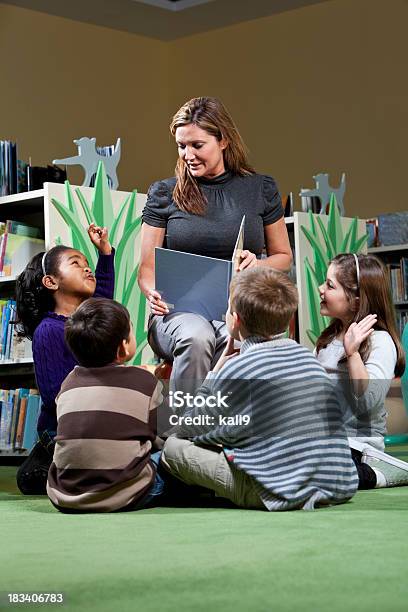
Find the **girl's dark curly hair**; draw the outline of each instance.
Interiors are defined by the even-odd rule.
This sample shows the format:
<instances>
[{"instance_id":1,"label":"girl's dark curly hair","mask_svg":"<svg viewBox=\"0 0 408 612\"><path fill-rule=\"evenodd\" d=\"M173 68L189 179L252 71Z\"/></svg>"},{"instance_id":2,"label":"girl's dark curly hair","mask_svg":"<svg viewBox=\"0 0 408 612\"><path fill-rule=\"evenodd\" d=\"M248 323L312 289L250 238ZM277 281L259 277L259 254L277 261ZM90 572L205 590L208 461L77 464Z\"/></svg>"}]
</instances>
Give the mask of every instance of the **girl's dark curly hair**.
<instances>
[{"instance_id":1,"label":"girl's dark curly hair","mask_svg":"<svg viewBox=\"0 0 408 612\"><path fill-rule=\"evenodd\" d=\"M42 282L43 277L47 274L58 276L59 265L62 254L72 248L63 245L59 245L49 249L44 258L44 252L35 255L18 277L16 283L16 308L18 328L20 335L32 339L35 330L48 311L54 311L55 305L53 292L47 289Z\"/></svg>"}]
</instances>

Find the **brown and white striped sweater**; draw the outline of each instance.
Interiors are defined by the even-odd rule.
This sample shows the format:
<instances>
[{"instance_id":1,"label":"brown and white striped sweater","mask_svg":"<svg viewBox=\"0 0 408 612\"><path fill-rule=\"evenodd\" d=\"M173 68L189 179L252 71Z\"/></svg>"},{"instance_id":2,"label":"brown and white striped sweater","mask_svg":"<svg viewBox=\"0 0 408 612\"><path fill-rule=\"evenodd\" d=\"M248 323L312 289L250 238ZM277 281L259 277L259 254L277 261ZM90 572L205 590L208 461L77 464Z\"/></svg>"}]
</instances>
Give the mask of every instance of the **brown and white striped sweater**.
<instances>
[{"instance_id":1,"label":"brown and white striped sweater","mask_svg":"<svg viewBox=\"0 0 408 612\"><path fill-rule=\"evenodd\" d=\"M156 411L161 399L160 385L152 374L145 370L132 366L110 365L98 368L85 368L77 365L64 381L57 399L57 412L58 426L53 460L48 474L47 493L52 503L59 509L66 512L84 511L95 512L108 512L124 508L139 500L147 493L155 478L155 466L150 460L151 445L156 436Z\"/></svg>"}]
</instances>

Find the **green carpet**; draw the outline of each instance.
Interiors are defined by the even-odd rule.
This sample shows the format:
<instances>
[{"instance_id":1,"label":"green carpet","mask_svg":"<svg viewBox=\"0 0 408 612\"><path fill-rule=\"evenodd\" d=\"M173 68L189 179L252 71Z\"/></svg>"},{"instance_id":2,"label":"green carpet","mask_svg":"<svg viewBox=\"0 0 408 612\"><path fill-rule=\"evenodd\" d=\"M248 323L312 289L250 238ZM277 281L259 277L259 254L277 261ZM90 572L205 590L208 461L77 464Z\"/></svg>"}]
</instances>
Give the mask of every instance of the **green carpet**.
<instances>
[{"instance_id":1,"label":"green carpet","mask_svg":"<svg viewBox=\"0 0 408 612\"><path fill-rule=\"evenodd\" d=\"M346 610L405 612L408 608L408 544L407 529L408 487L360 492L347 504L311 512L296 511L280 513L214 508L164 508L110 515L63 515L57 512L45 497L22 497L14 485L15 466L0 468L0 593L2 609L31 608L35 606L5 606L5 592L63 592L65 599L63 610L106 611L191 611L195 610L284 611L342 612ZM392 453L407 459L406 448L393 448ZM61 606L46 605L45 610L61 609Z\"/></svg>"}]
</instances>

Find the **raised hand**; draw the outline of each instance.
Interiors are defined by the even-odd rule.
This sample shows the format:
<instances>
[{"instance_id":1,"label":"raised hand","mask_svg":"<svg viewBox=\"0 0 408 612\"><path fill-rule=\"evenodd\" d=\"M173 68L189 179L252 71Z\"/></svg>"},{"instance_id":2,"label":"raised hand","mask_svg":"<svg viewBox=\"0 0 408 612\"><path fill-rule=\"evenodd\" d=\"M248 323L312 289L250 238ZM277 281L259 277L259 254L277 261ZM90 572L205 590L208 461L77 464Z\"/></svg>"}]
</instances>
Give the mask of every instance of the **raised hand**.
<instances>
[{"instance_id":1,"label":"raised hand","mask_svg":"<svg viewBox=\"0 0 408 612\"><path fill-rule=\"evenodd\" d=\"M106 255L111 255L112 248L108 238L108 231L106 227L98 227L95 223L91 223L88 229L88 234L91 241L100 253Z\"/></svg>"},{"instance_id":2,"label":"raised hand","mask_svg":"<svg viewBox=\"0 0 408 612\"><path fill-rule=\"evenodd\" d=\"M349 357L355 353L357 353L362 343L374 330L374 326L377 320L377 315L372 315L368 315L358 323L352 323L347 330L344 336L343 343L346 356Z\"/></svg>"},{"instance_id":3,"label":"raised hand","mask_svg":"<svg viewBox=\"0 0 408 612\"><path fill-rule=\"evenodd\" d=\"M149 303L152 314L162 316L168 314L169 310L167 304L161 300L161 295L157 291L153 290L149 290L146 297Z\"/></svg>"},{"instance_id":4,"label":"raised hand","mask_svg":"<svg viewBox=\"0 0 408 612\"><path fill-rule=\"evenodd\" d=\"M238 268L238 271L240 271L254 267L257 265L257 259L255 254L247 250L242 250L240 257L240 264Z\"/></svg>"}]
</instances>

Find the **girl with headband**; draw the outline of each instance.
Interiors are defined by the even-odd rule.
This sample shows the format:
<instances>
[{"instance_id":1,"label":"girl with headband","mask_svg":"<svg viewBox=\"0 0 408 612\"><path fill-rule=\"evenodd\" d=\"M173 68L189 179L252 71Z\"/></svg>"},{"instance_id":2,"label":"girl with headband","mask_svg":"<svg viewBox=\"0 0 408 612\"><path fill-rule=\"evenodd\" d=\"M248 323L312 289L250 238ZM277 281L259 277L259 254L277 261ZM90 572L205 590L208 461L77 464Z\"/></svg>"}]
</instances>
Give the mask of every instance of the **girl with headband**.
<instances>
[{"instance_id":1,"label":"girl with headband","mask_svg":"<svg viewBox=\"0 0 408 612\"><path fill-rule=\"evenodd\" d=\"M65 321L85 299L94 296L113 298L114 286L114 252L109 242L107 228L101 228L91 224L88 229L89 238L100 253L95 273L93 274L85 257L81 252L70 247L60 245L33 257L16 281L16 298L17 320L22 330L22 335L32 340L34 367L37 385L41 396L42 404L37 426L39 441L32 450L29 456L20 467L17 474L17 484L23 494L46 494L46 484L48 469L52 460L57 423L55 399L59 391L62 382L77 363L64 340L64 329Z\"/></svg>"},{"instance_id":2,"label":"girl with headband","mask_svg":"<svg viewBox=\"0 0 408 612\"><path fill-rule=\"evenodd\" d=\"M336 389L343 411L352 454L359 476L359 489L367 489L408 484L408 463L395 459L384 453L384 436L386 432L386 414L384 403L393 377L402 375L405 368L405 356L396 328L395 315L387 271L381 261L371 255L341 254L333 259L329 266L325 283L319 287L321 301L320 314L333 318L330 325L323 331L317 341L315 352L318 360L336 384Z\"/></svg>"}]
</instances>

